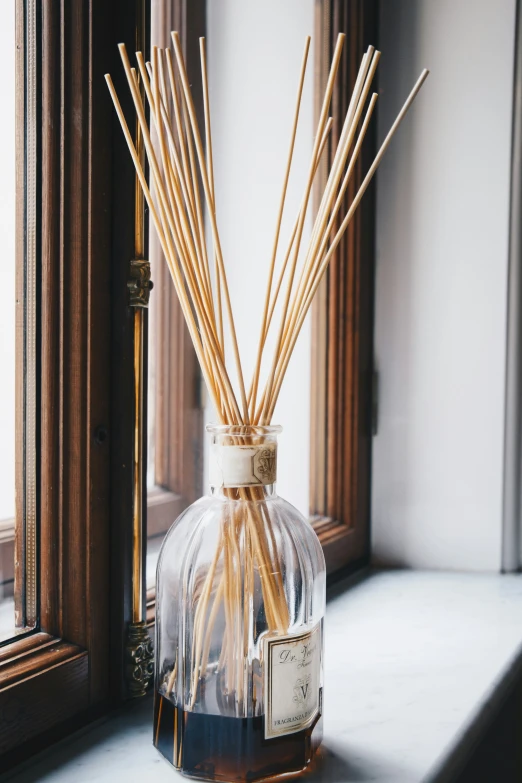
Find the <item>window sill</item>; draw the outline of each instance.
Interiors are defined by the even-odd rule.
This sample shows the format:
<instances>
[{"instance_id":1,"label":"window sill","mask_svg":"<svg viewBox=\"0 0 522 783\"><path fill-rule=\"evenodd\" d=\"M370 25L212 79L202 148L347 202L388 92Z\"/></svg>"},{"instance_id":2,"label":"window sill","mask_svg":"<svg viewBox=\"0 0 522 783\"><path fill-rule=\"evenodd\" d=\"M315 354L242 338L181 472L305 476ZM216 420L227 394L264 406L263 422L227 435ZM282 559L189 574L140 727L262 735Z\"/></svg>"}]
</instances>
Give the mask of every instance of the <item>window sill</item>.
<instances>
[{"instance_id":1,"label":"window sill","mask_svg":"<svg viewBox=\"0 0 522 783\"><path fill-rule=\"evenodd\" d=\"M453 781L517 679L522 677L522 576L468 575L404 571L374 574L347 589L341 582L330 590L326 629L326 707L324 748L315 770L305 777L310 783L371 780L383 783L409 783ZM175 773L158 757L151 744L151 701L149 697L60 745L8 777L14 783L55 783L124 780L128 783L150 779L160 783L175 779Z\"/></svg>"}]
</instances>

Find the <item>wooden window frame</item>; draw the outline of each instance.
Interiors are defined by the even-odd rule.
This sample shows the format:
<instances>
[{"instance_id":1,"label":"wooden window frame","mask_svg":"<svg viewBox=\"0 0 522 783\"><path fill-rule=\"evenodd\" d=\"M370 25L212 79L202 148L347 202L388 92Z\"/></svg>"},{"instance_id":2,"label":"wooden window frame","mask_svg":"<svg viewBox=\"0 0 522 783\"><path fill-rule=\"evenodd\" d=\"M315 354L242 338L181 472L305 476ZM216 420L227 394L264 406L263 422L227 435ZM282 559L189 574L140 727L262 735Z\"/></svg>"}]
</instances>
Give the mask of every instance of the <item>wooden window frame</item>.
<instances>
[{"instance_id":1,"label":"wooden window frame","mask_svg":"<svg viewBox=\"0 0 522 783\"><path fill-rule=\"evenodd\" d=\"M44 744L56 728L101 702L108 691L107 646L108 543L107 490L109 444L97 446L92 440L98 422L107 421L106 394L100 379L110 360L102 338L110 308L102 306L109 273L105 246L110 230L104 210L106 203L100 171L108 144L98 136L93 114L109 110L106 102L101 99L102 83L87 84L94 63L87 29L94 10L88 1L73 0L62 9L56 4L17 2L17 48L20 67L25 75L28 56L39 65L35 75L41 133L38 143L37 163L41 210L36 231L40 298L36 328L41 349L39 359L41 371L37 394L40 487L38 492L39 528L39 632L0 648L0 709L2 716L0 747L3 769L25 756L37 737ZM20 242L20 200L18 200L17 269L24 267L25 243ZM18 119L24 118L25 78L17 87ZM38 20L30 31L26 24L29 10ZM17 160L25 160L25 147L18 147ZM97 224L97 231L91 233L86 215ZM24 580L15 574L15 593ZM95 280L102 293L93 297ZM90 493L91 482L96 488L96 496Z\"/></svg>"},{"instance_id":2,"label":"wooden window frame","mask_svg":"<svg viewBox=\"0 0 522 783\"><path fill-rule=\"evenodd\" d=\"M313 305L312 330L312 352L310 500L311 520L323 546L329 573L355 569L368 564L370 556L370 515L373 378L373 330L375 203L375 189L371 184L333 258L324 281ZM327 167L331 162L362 56L369 44L376 44L377 20L377 0L315 0L315 30L316 118L320 110L319 99L323 95L334 45L340 31L348 36L334 91L331 110L333 124L328 153L320 171L318 193L324 189ZM345 201L346 210L373 158L376 147L376 119L370 128Z\"/></svg>"},{"instance_id":3,"label":"wooden window frame","mask_svg":"<svg viewBox=\"0 0 522 783\"><path fill-rule=\"evenodd\" d=\"M129 262L133 253L125 254L134 233L127 216L131 198L124 184L135 177L103 77L110 71L121 95L125 95L117 44L122 39L133 45L141 0L116 0L108 5L89 0L50 3L39 0L16 0L17 38L17 74L24 73L24 80L17 83L17 294L19 302L26 250L24 200L20 196L25 168L25 66L30 51L35 70L37 115L36 164L36 301L35 332L36 366L35 410L36 436L31 451L37 467L34 503L38 525L38 610L36 631L0 646L0 772L96 717L121 699L125 665L121 640L133 581L127 577L130 516L121 517L130 494L132 449L127 440L117 444L117 434L131 429L129 415L134 400L114 384L114 369L132 369L132 356L122 348L121 336L128 322L116 318L128 305ZM17 307L17 433L24 425L21 343L24 335L23 305ZM17 513L28 514L23 500L27 466L23 441L17 438ZM15 525L15 603L24 586L25 542ZM36 20L28 38L27 14Z\"/></svg>"},{"instance_id":4,"label":"wooden window frame","mask_svg":"<svg viewBox=\"0 0 522 783\"><path fill-rule=\"evenodd\" d=\"M313 306L312 339L312 402L310 495L311 519L323 545L329 572L368 563L373 380L373 294L375 197L371 187L333 261L328 277ZM67 313L67 291L59 290L60 270L45 264L53 253L68 253L67 242L72 245L88 233L80 221L86 200L80 186L96 168L91 185L98 185L104 210L89 210L90 220L105 218L105 228L93 237L89 252L97 254L90 267L82 261L83 272L71 268L71 279L79 305L85 290L80 287L96 273L96 301L91 301L87 320L95 313L99 334L109 330L107 296L104 311L102 283L107 280L107 266L101 266L109 245L109 195L112 191L107 172L101 173L100 159L111 165L105 137L99 135L100 148L95 157L85 137L79 142L83 165L75 166L73 149L68 159L59 157L60 144L69 129L60 124L60 111L68 112L65 95L59 96L58 74L65 71L66 40L60 41L59 11L47 7L42 16L42 65L39 75L42 98L42 119L48 119L48 135L42 139L42 187L41 246L49 255L42 254L41 287L53 298L49 311L58 305L65 311L61 322L42 305L42 408L40 415L42 425L62 429L66 423L85 422L85 412L77 419L67 407L64 395L67 383L72 390L76 378L57 379L45 372L47 366L55 369L61 357L72 356L75 343L88 345L88 326L80 325L67 345L64 339ZM165 264L159 263L154 271L156 288L152 298L157 316L156 485L147 495L148 537L163 535L180 512L201 494L203 417L199 368ZM113 274L114 320L121 319L122 328L110 345L113 353L112 396L113 433L122 447L113 448L113 461L123 468L115 471L114 512L123 520L118 532L123 545L111 564L118 580L119 606L112 612L118 619L112 639L124 657L122 628L129 620L126 608L132 578L126 522L130 513L131 493L126 458L134 446L129 439L129 404L126 400L118 418L113 413L122 406L118 393L131 381L128 357L132 341L127 302L122 300L121 289L126 274L132 232L123 230L128 221L129 198L120 198L114 221L118 236L113 242L113 254L121 260ZM321 95L337 31L349 33L332 107L335 140L363 49L376 35L376 0L316 0L315 37L316 96ZM94 68L91 39L86 48L87 24L116 75L120 67L110 49L112 31L103 34L91 0L75 0L64 13L67 20L79 21L73 34L84 44L75 48L70 36L72 74L64 78L63 89L80 96L85 128L105 128L111 125L103 82L93 83L92 106L95 98L103 116L92 117L90 126L85 110L87 85L81 83L81 67ZM205 1L173 0L163 22L163 33L175 28L181 32L189 67L200 67L195 31L205 34ZM48 451L50 462L42 470L42 514L59 506L57 482L51 480L59 468L57 457L66 448L64 432L62 451L58 451L58 435ZM24 565L24 542L6 520L0 527L0 554L4 560L16 548L19 572ZM132 19L142 15L145 0L133 0L132 9L118 0L111 17L126 11L128 41L137 34ZM358 182L375 148L375 130L369 132L354 182ZM56 211L65 200L67 187L72 202L79 206L70 220L58 224ZM114 171L124 172L130 183L132 175L124 149L115 153ZM95 364L99 369L110 351L106 340L97 342ZM61 61L49 54L49 40L61 43ZM25 58L24 31L19 26L18 58ZM147 594L149 624L153 620L154 590ZM17 399L21 399L23 368L17 367ZM60 410L61 419L48 421L46 412ZM23 210L19 204L17 235L22 231ZM17 463L23 463L23 445L17 444ZM24 333L17 308L17 338ZM23 114L22 90L18 89L18 111ZM81 410L81 395L76 388L74 404ZM19 432L23 406L16 406ZM117 40L126 36L119 20ZM19 20L23 10L23 0L17 0ZM21 571L14 580L15 584L24 585ZM61 249L57 247L61 229L64 236ZM84 436L75 445L89 446ZM17 496L23 497L23 487L18 483ZM44 449L46 434L42 428L41 444ZM95 450L102 445L98 432ZM41 547L47 544L42 530ZM23 269L19 254L17 270ZM17 349L18 362L24 354Z\"/></svg>"},{"instance_id":5,"label":"wooden window frame","mask_svg":"<svg viewBox=\"0 0 522 783\"><path fill-rule=\"evenodd\" d=\"M39 305L37 321L38 369L37 407L39 558L39 630L0 648L0 749L2 770L109 708L125 694L125 631L131 619L131 596L136 589L133 519L133 422L136 404L133 393L133 315L128 305L129 264L135 253L134 228L128 218L134 211L135 176L102 77L111 71L126 114L133 116L115 44L122 40L135 44L146 0L116 0L108 6L89 0L48 3L38 0L17 0L18 57L25 58L24 8L31 2L39 10L37 92L41 136L38 141L39 209L37 236ZM351 233L340 247L338 271L331 273L314 316L314 379L318 368L327 368L325 389L313 388L314 409L325 415L312 430L312 491L314 518L331 571L368 558L368 534L371 420L371 349L373 250L373 194L367 194ZM165 363L169 378L162 391L174 403L174 387L181 394L175 408L169 408L168 443L176 450L158 458L169 503L188 502L199 493L198 465L185 466L180 457L195 453L191 434L202 429L186 419L186 410L202 416L196 404L199 376L175 307L166 328L183 335ZM363 0L332 0L328 7L329 36L322 36L322 64L337 30L349 22L354 33L347 45L350 52L334 102L334 134L338 132L341 105L353 80L353 62L359 59L368 24ZM193 15L204 10L204 1L174 0L175 25L184 35L188 62L198 57L193 31ZM350 362L324 353L326 345L351 346ZM327 3L318 0L318 14L327 12ZM18 88L19 112L25 96ZM23 581L15 572L15 589ZM171 505L168 521L177 513ZM16 556L23 569L25 558Z\"/></svg>"}]
</instances>

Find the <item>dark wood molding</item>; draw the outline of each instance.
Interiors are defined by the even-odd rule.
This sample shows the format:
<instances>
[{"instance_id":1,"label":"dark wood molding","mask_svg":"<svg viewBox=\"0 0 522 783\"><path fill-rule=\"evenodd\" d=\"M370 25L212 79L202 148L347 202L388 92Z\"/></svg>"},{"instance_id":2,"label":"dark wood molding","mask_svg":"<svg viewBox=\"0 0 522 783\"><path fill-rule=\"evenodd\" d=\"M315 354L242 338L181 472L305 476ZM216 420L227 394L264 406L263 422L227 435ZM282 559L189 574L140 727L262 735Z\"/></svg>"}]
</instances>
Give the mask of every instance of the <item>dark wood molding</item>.
<instances>
[{"instance_id":1,"label":"dark wood molding","mask_svg":"<svg viewBox=\"0 0 522 783\"><path fill-rule=\"evenodd\" d=\"M136 238L135 234L136 204L135 173L116 115L111 106L112 170L112 209L113 219L110 291L111 295L111 350L112 360L110 369L111 391L111 475L112 479L111 508L113 539L114 543L111 557L111 694L116 701L127 696L125 677L125 645L128 626L132 621L132 609L134 576L133 561L134 480L133 466L134 456L135 390L134 364L135 308L131 307L127 285L131 263L136 253ZM113 5L118 41L125 42L130 56L140 48L147 58L148 25L148 2L144 0L117 0ZM135 113L118 51L114 45L110 67L106 69L111 75L130 126L135 122ZM147 312L143 311L143 339L146 348L147 336ZM145 486L143 488L143 517L146 512ZM145 537L142 539L142 558L145 562ZM143 355L145 374L147 366L146 349ZM145 396L142 409L147 410ZM145 594L145 586L143 581L143 599Z\"/></svg>"},{"instance_id":2,"label":"dark wood molding","mask_svg":"<svg viewBox=\"0 0 522 783\"><path fill-rule=\"evenodd\" d=\"M371 186L331 261L329 271L313 306L312 339L311 506L315 526L324 547L329 572L369 557L370 478L371 470L371 412L373 365L373 295L375 192ZM317 101L321 100L335 42L339 33L344 32L347 37L332 102L333 125L328 157L331 162L362 56L369 44L376 44L376 2L365 0L316 0L315 56L316 92ZM346 208L351 201L373 157L376 124L374 119L347 193ZM325 165L318 175L324 187L326 172Z\"/></svg>"},{"instance_id":3,"label":"dark wood molding","mask_svg":"<svg viewBox=\"0 0 522 783\"><path fill-rule=\"evenodd\" d=\"M38 349L38 496L40 560L40 631L0 648L1 771L20 758L22 744L25 757L41 746L44 737L57 738L124 697L125 634L130 617L133 579L132 566L133 344L134 313L129 306L127 282L134 253L134 170L104 82L104 73L111 72L127 116L134 117L116 45L123 39L131 52L149 39L146 15L147 0L118 0L109 4L93 0L70 0L66 3L42 3L38 0L18 0L18 35L23 45L23 13L29 3L38 16L37 86L38 108L38 309L36 313ZM203 1L174 3L181 31L191 29L193 16L205 9ZM185 464L177 463L188 501L196 494L196 471L188 481ZM183 374L183 393L197 398L200 389L192 369ZM189 63L198 49L197 32L186 39ZM193 361L182 344L176 357L190 369ZM186 414L178 427L186 444L188 427ZM25 94L19 84L19 117ZM23 339L23 321L17 320L18 337ZM23 600L23 577L15 574ZM19 407L16 420L23 427L23 411ZM23 262L23 245L17 244L18 259ZM18 229L24 230L18 206ZM17 551L23 555L23 537Z\"/></svg>"},{"instance_id":4,"label":"dark wood molding","mask_svg":"<svg viewBox=\"0 0 522 783\"><path fill-rule=\"evenodd\" d=\"M89 708L93 703L90 693L89 654L79 646L40 632L12 642L0 649L0 770L4 771L37 750L34 740L41 734L63 724L64 735L69 727L63 723L66 719L79 715Z\"/></svg>"},{"instance_id":5,"label":"dark wood molding","mask_svg":"<svg viewBox=\"0 0 522 783\"><path fill-rule=\"evenodd\" d=\"M39 584L39 632L1 648L0 663L0 768L19 760L22 745L25 758L38 748L42 737L50 732L67 733L88 715L107 709L114 694L110 665L111 543L114 535L110 513L111 481L111 448L116 414L110 408L112 307L111 274L112 265L113 165L115 146L124 144L112 137L113 111L103 76L115 69L119 36L118 12L125 19L129 3L106 4L93 0L70 0L66 3L42 3L37 0L18 0L19 14L30 6L37 17L36 65L38 114L37 167L37 306L36 319L38 383L37 388L37 460L39 480L36 501L39 518L40 573ZM18 263L25 261L17 244Z\"/></svg>"},{"instance_id":6,"label":"dark wood molding","mask_svg":"<svg viewBox=\"0 0 522 783\"><path fill-rule=\"evenodd\" d=\"M36 632L27 636L21 640L17 640L0 647L0 666L14 661L28 652L33 652L41 648L52 644L56 641L55 637L43 632Z\"/></svg>"},{"instance_id":7,"label":"dark wood molding","mask_svg":"<svg viewBox=\"0 0 522 783\"><path fill-rule=\"evenodd\" d=\"M21 670L11 684L0 689L2 719L0 723L0 755L11 751L11 758L3 756L1 769L5 770L15 762L27 757L31 753L32 742L42 731L46 731L77 715L89 707L90 700L89 696L88 655L76 646L58 642L52 649L39 653L37 657L39 666L37 673ZM16 744L12 741L16 736ZM23 747L23 757L20 751ZM36 660L30 662L35 665Z\"/></svg>"},{"instance_id":8,"label":"dark wood molding","mask_svg":"<svg viewBox=\"0 0 522 783\"><path fill-rule=\"evenodd\" d=\"M43 644L36 650L25 650L22 655L19 649L15 657L0 665L1 688L0 692L4 693L13 686L35 676L41 672L53 668L59 664L75 660L79 657L87 657L87 653L79 647L51 637L47 644Z\"/></svg>"},{"instance_id":9,"label":"dark wood molding","mask_svg":"<svg viewBox=\"0 0 522 783\"><path fill-rule=\"evenodd\" d=\"M105 12L92 0L73 0L62 6L45 3L42 9L42 146L41 335L42 357L41 420L41 629L89 649L90 696L95 701L106 696L108 687L109 501L110 434L109 409L110 255L110 122L110 105L104 90L103 76L110 64Z\"/></svg>"}]
</instances>

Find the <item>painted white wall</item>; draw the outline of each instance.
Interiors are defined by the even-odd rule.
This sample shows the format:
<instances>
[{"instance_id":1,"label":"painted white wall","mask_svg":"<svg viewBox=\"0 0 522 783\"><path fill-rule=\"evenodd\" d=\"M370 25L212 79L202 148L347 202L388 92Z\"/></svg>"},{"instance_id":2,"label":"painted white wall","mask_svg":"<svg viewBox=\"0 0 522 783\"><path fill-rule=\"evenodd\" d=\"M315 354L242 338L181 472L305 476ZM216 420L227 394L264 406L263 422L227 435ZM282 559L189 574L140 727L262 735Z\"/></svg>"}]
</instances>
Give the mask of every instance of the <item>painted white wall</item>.
<instances>
[{"instance_id":1,"label":"painted white wall","mask_svg":"<svg viewBox=\"0 0 522 783\"><path fill-rule=\"evenodd\" d=\"M313 0L265 0L261 3L241 0L208 0L208 52L217 216L246 379L250 379L253 369L277 213L287 156L301 61L306 36L313 33ZM304 513L308 514L310 388L310 326L306 323L293 357L273 421L284 426L279 449L278 492ZM310 53L291 178L287 195L287 209L281 235L282 249L289 236L304 187L313 145L313 57ZM265 355L272 356L273 338Z\"/></svg>"},{"instance_id":2,"label":"painted white wall","mask_svg":"<svg viewBox=\"0 0 522 783\"><path fill-rule=\"evenodd\" d=\"M377 196L376 361L380 376L380 418L373 459L373 548L375 560L417 567L493 570L500 568L509 183L515 16L515 0L389 0L381 4L380 45L383 53L380 66L379 135L382 139L422 67L430 67L431 74L411 113L386 156L378 175Z\"/></svg>"},{"instance_id":3,"label":"painted white wall","mask_svg":"<svg viewBox=\"0 0 522 783\"><path fill-rule=\"evenodd\" d=\"M2 383L0 401L0 428L1 438L0 459L0 520L14 516L15 483L15 424L14 420L15 402L15 51L15 3L7 2L3 11L0 32L0 69L3 75L2 86L2 96L4 120L2 124L0 155L0 233L2 239L2 305L0 309L0 365L2 369Z\"/></svg>"}]
</instances>

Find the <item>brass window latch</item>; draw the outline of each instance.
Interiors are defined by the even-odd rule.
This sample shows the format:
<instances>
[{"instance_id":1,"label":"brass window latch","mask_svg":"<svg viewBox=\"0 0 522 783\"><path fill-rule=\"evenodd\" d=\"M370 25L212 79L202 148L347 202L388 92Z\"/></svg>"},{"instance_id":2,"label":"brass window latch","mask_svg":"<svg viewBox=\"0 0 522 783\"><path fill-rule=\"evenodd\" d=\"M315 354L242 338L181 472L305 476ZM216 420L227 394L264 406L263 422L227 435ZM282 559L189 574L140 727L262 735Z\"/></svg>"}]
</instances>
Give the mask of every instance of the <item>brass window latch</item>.
<instances>
[{"instance_id":1,"label":"brass window latch","mask_svg":"<svg viewBox=\"0 0 522 783\"><path fill-rule=\"evenodd\" d=\"M145 622L129 623L125 648L126 664L125 674L129 697L140 697L146 695L154 673L154 654L153 645Z\"/></svg>"},{"instance_id":2,"label":"brass window latch","mask_svg":"<svg viewBox=\"0 0 522 783\"><path fill-rule=\"evenodd\" d=\"M150 261L143 259L133 259L130 263L130 276L127 284L129 291L129 303L131 307L137 307L148 308L150 293L153 287L153 283L151 279L151 274Z\"/></svg>"},{"instance_id":3,"label":"brass window latch","mask_svg":"<svg viewBox=\"0 0 522 783\"><path fill-rule=\"evenodd\" d=\"M129 305L134 308L134 380L136 391L134 414L133 512L132 527L134 545L133 549L132 620L128 625L125 649L125 676L128 697L144 696L152 679L154 662L153 647L144 617L144 608L142 604L142 578L143 574L142 549L145 522L142 516L142 496L145 491L144 477L143 446L145 423L143 408L143 401L145 384L143 355L144 347L144 318L142 310L148 308L150 293L153 287L150 262L144 258L131 259L127 285L129 292Z\"/></svg>"}]
</instances>

